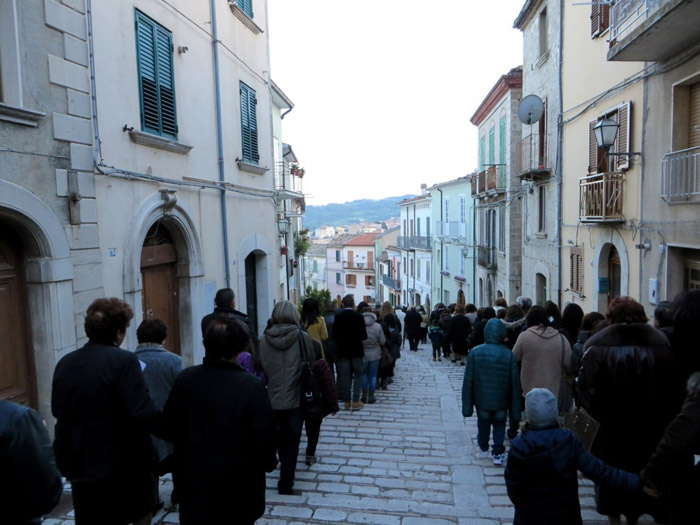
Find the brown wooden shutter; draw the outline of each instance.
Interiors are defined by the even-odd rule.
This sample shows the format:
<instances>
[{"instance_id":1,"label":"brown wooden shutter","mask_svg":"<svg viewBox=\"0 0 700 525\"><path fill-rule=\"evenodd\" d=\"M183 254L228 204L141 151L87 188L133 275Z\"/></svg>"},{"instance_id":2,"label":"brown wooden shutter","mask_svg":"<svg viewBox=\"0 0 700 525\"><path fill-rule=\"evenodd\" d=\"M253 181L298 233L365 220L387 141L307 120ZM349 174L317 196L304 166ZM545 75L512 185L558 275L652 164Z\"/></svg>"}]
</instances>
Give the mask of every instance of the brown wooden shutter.
<instances>
[{"instance_id":1,"label":"brown wooden shutter","mask_svg":"<svg viewBox=\"0 0 700 525\"><path fill-rule=\"evenodd\" d=\"M589 173L593 174L598 173L598 147L595 135L594 128L598 121L597 120L593 120L589 122L589 165L588 169Z\"/></svg>"},{"instance_id":2,"label":"brown wooden shutter","mask_svg":"<svg viewBox=\"0 0 700 525\"><path fill-rule=\"evenodd\" d=\"M606 3L607 4L599 4L600 20L599 25L599 29L601 33L609 27L610 23L610 5Z\"/></svg>"},{"instance_id":3,"label":"brown wooden shutter","mask_svg":"<svg viewBox=\"0 0 700 525\"><path fill-rule=\"evenodd\" d=\"M582 261L582 248L578 247L572 247L570 254L570 290L576 293L581 294L583 290L583 274Z\"/></svg>"},{"instance_id":4,"label":"brown wooden shutter","mask_svg":"<svg viewBox=\"0 0 700 525\"><path fill-rule=\"evenodd\" d=\"M690 97L688 147L691 148L700 147L700 82L690 87Z\"/></svg>"},{"instance_id":5,"label":"brown wooden shutter","mask_svg":"<svg viewBox=\"0 0 700 525\"><path fill-rule=\"evenodd\" d=\"M631 107L631 103L627 102L620 106L617 112L617 121L619 125L618 133L615 146L615 152L622 153L630 152L630 144L631 146L630 135ZM629 169L630 163L630 156L615 156L615 165L617 170L625 170Z\"/></svg>"},{"instance_id":6,"label":"brown wooden shutter","mask_svg":"<svg viewBox=\"0 0 700 525\"><path fill-rule=\"evenodd\" d=\"M593 0L591 11L591 34L592 38L596 37L600 34L601 30L601 5L596 1L598 0Z\"/></svg>"}]
</instances>

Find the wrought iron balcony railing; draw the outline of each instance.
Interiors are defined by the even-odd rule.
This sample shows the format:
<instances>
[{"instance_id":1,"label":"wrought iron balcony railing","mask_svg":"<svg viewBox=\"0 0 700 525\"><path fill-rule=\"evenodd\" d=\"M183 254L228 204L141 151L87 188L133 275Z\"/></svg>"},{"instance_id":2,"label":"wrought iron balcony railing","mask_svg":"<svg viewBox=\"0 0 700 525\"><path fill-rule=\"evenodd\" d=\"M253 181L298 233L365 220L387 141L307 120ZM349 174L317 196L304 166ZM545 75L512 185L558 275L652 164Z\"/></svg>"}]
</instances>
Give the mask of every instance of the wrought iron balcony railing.
<instances>
[{"instance_id":1,"label":"wrought iron balcony railing","mask_svg":"<svg viewBox=\"0 0 700 525\"><path fill-rule=\"evenodd\" d=\"M541 180L549 177L551 171L548 165L547 151L548 139L548 135L532 134L526 137L516 144L516 161L515 172L521 179L530 180Z\"/></svg>"},{"instance_id":2,"label":"wrought iron balcony railing","mask_svg":"<svg viewBox=\"0 0 700 525\"><path fill-rule=\"evenodd\" d=\"M303 194L302 183L302 178L292 173L290 163L286 162L277 162L275 165L275 189L279 191L288 192L299 194Z\"/></svg>"},{"instance_id":3,"label":"wrought iron balcony railing","mask_svg":"<svg viewBox=\"0 0 700 525\"><path fill-rule=\"evenodd\" d=\"M670 203L678 203L695 201L700 203L700 147L695 147L666 154L662 160L661 167L661 195L664 200Z\"/></svg>"},{"instance_id":4,"label":"wrought iron balcony railing","mask_svg":"<svg viewBox=\"0 0 700 525\"><path fill-rule=\"evenodd\" d=\"M446 223L442 221L435 221L434 225L435 231L437 236L443 238L450 238L460 240L466 240L467 234L467 224L459 221L450 221Z\"/></svg>"},{"instance_id":5,"label":"wrought iron balcony railing","mask_svg":"<svg viewBox=\"0 0 700 525\"><path fill-rule=\"evenodd\" d=\"M398 248L405 250L415 249L430 250L431 248L431 238L424 236L399 236L397 242Z\"/></svg>"},{"instance_id":6,"label":"wrought iron balcony railing","mask_svg":"<svg viewBox=\"0 0 700 525\"><path fill-rule=\"evenodd\" d=\"M477 261L479 265L485 268L495 270L497 267L495 249L495 247L483 246L477 246Z\"/></svg>"},{"instance_id":7,"label":"wrought iron balcony railing","mask_svg":"<svg viewBox=\"0 0 700 525\"><path fill-rule=\"evenodd\" d=\"M399 290L401 288L400 279L396 278L392 278L386 275L382 275L382 283L386 286L395 290Z\"/></svg>"},{"instance_id":8,"label":"wrought iron balcony railing","mask_svg":"<svg viewBox=\"0 0 700 525\"><path fill-rule=\"evenodd\" d=\"M374 270L374 261L369 262L365 261L343 260L343 269L360 270Z\"/></svg>"},{"instance_id":9,"label":"wrought iron balcony railing","mask_svg":"<svg viewBox=\"0 0 700 525\"><path fill-rule=\"evenodd\" d=\"M485 170L474 175L471 182L472 186L472 195L479 197L485 196L487 194L505 192L506 186L505 165L494 165L489 167Z\"/></svg>"},{"instance_id":10,"label":"wrought iron balcony railing","mask_svg":"<svg viewBox=\"0 0 700 525\"><path fill-rule=\"evenodd\" d=\"M624 222L623 209L623 174L619 172L612 172L584 177L579 179L579 217L581 222Z\"/></svg>"}]
</instances>

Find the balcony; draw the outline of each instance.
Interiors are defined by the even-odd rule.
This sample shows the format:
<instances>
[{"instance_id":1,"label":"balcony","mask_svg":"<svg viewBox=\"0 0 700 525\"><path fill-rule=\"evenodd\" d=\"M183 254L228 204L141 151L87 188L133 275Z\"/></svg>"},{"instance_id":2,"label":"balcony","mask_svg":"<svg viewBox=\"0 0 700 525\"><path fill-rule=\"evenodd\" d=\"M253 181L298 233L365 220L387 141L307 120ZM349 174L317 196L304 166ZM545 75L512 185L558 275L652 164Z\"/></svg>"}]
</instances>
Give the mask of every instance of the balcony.
<instances>
[{"instance_id":1,"label":"balcony","mask_svg":"<svg viewBox=\"0 0 700 525\"><path fill-rule=\"evenodd\" d=\"M397 241L397 245L400 249L407 250L413 249L430 250L431 248L431 238L423 236L399 236Z\"/></svg>"},{"instance_id":2,"label":"balcony","mask_svg":"<svg viewBox=\"0 0 700 525\"><path fill-rule=\"evenodd\" d=\"M492 165L484 171L480 172L472 177L472 195L478 198L483 198L505 192L506 188L505 165Z\"/></svg>"},{"instance_id":3,"label":"balcony","mask_svg":"<svg viewBox=\"0 0 700 525\"><path fill-rule=\"evenodd\" d=\"M698 22L700 18L700 2L684 0L616 0L611 7L610 34L610 48L606 59L612 61L663 61L693 47L700 42L700 31L698 31Z\"/></svg>"},{"instance_id":4,"label":"balcony","mask_svg":"<svg viewBox=\"0 0 700 525\"><path fill-rule=\"evenodd\" d=\"M623 174L618 172L598 174L579 179L579 218L581 222L601 223L610 222L624 222L623 209Z\"/></svg>"},{"instance_id":5,"label":"balcony","mask_svg":"<svg viewBox=\"0 0 700 525\"><path fill-rule=\"evenodd\" d=\"M359 261L347 260L343 260L343 268L353 270L365 270L374 271L374 262Z\"/></svg>"},{"instance_id":6,"label":"balcony","mask_svg":"<svg viewBox=\"0 0 700 525\"><path fill-rule=\"evenodd\" d=\"M392 278L386 275L382 275L382 284L383 284L388 287L395 290L400 290L401 286L400 281L400 279L396 278Z\"/></svg>"},{"instance_id":7,"label":"balcony","mask_svg":"<svg viewBox=\"0 0 700 525\"><path fill-rule=\"evenodd\" d=\"M451 221L446 223L441 221L435 221L435 231L437 236L443 239L448 238L458 240L466 240L467 236L467 227L466 223L455 221Z\"/></svg>"},{"instance_id":8,"label":"balcony","mask_svg":"<svg viewBox=\"0 0 700 525\"><path fill-rule=\"evenodd\" d=\"M535 181L540 181L549 178L551 174L551 170L548 164L547 153L548 135L531 134L516 144L516 161L515 172L522 180Z\"/></svg>"},{"instance_id":9,"label":"balcony","mask_svg":"<svg viewBox=\"0 0 700 525\"><path fill-rule=\"evenodd\" d=\"M283 199L294 199L303 197L302 182L302 178L296 175L292 174L290 167L290 163L286 162L277 162L275 165L275 188Z\"/></svg>"},{"instance_id":10,"label":"balcony","mask_svg":"<svg viewBox=\"0 0 700 525\"><path fill-rule=\"evenodd\" d=\"M481 246L477 246L477 260L478 264L484 268L491 270L497 269L496 256L495 251L495 247Z\"/></svg>"},{"instance_id":11,"label":"balcony","mask_svg":"<svg viewBox=\"0 0 700 525\"><path fill-rule=\"evenodd\" d=\"M661 195L664 200L671 204L694 202L700 202L700 156L700 147L696 147L666 154L662 160L661 167Z\"/></svg>"}]
</instances>

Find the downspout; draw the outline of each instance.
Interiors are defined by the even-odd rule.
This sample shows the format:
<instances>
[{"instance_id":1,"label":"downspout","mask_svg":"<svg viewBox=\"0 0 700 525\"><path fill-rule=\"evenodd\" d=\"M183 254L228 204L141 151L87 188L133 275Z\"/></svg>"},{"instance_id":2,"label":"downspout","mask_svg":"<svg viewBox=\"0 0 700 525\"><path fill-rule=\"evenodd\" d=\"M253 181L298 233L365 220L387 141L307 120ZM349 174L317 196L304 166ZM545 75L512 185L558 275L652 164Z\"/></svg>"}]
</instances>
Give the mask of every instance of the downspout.
<instances>
[{"instance_id":1,"label":"downspout","mask_svg":"<svg viewBox=\"0 0 700 525\"><path fill-rule=\"evenodd\" d=\"M562 263L563 257L562 234L562 227L563 219L562 215L563 203L563 177L562 170L563 162L562 158L563 144L563 88L562 84L563 80L563 33L564 11L564 0L560 0L559 48L559 80L558 84L559 92L559 113L557 127L558 136L557 141L556 184L557 182L557 231L558 269L558 288L557 292L558 304L561 305L562 297Z\"/></svg>"},{"instance_id":2,"label":"downspout","mask_svg":"<svg viewBox=\"0 0 700 525\"><path fill-rule=\"evenodd\" d=\"M443 300L443 281L444 277L442 273L442 259L444 256L444 231L440 238L441 255L440 264L441 262L440 271L440 294L439 292L440 302L444 301ZM442 189L438 185L437 189L440 193L440 216L441 228L444 228L443 219L443 193Z\"/></svg>"},{"instance_id":3,"label":"downspout","mask_svg":"<svg viewBox=\"0 0 700 525\"><path fill-rule=\"evenodd\" d=\"M215 95L217 130L218 167L219 175L219 179L222 184L225 182L225 172L223 146L223 136L221 92L219 53L218 44L219 44L215 0L210 0L210 4L212 28L212 40L214 64ZM221 200L221 216L223 239L225 274L225 279L226 287L230 288L231 279L230 270L229 247L227 216L226 190L222 187L220 196Z\"/></svg>"},{"instance_id":4,"label":"downspout","mask_svg":"<svg viewBox=\"0 0 700 525\"><path fill-rule=\"evenodd\" d=\"M415 297L416 275L417 271L416 254L415 247L413 253L413 260L414 264L413 271L413 287L414 291L412 299L413 306L419 306L415 304ZM413 208L414 222L414 228L412 232L413 236L415 236L417 224L416 221L416 207L415 203Z\"/></svg>"},{"instance_id":5,"label":"downspout","mask_svg":"<svg viewBox=\"0 0 700 525\"><path fill-rule=\"evenodd\" d=\"M472 213L473 217L472 226L472 237L471 241L472 249L472 271L473 275L472 288L472 303L477 303L476 294L476 278L477 254L476 237L477 231L476 222L477 216L476 211L477 209L474 203L474 196L472 196Z\"/></svg>"}]
</instances>

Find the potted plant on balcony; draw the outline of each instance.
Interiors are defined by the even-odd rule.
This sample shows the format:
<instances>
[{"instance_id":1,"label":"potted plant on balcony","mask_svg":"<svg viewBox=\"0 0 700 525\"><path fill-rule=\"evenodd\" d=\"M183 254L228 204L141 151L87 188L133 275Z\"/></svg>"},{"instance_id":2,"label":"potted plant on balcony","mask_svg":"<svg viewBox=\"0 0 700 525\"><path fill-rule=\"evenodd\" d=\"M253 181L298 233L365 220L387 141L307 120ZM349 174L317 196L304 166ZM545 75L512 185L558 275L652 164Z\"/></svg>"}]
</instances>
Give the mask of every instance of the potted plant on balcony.
<instances>
[{"instance_id":1,"label":"potted plant on balcony","mask_svg":"<svg viewBox=\"0 0 700 525\"><path fill-rule=\"evenodd\" d=\"M281 246L281 248L280 250L282 255L287 255L289 250L288 246L284 245L286 246Z\"/></svg>"},{"instance_id":2,"label":"potted plant on balcony","mask_svg":"<svg viewBox=\"0 0 700 525\"><path fill-rule=\"evenodd\" d=\"M297 176L302 179L305 173L305 169L300 166L298 162L292 162L290 165L290 171L292 175Z\"/></svg>"}]
</instances>

